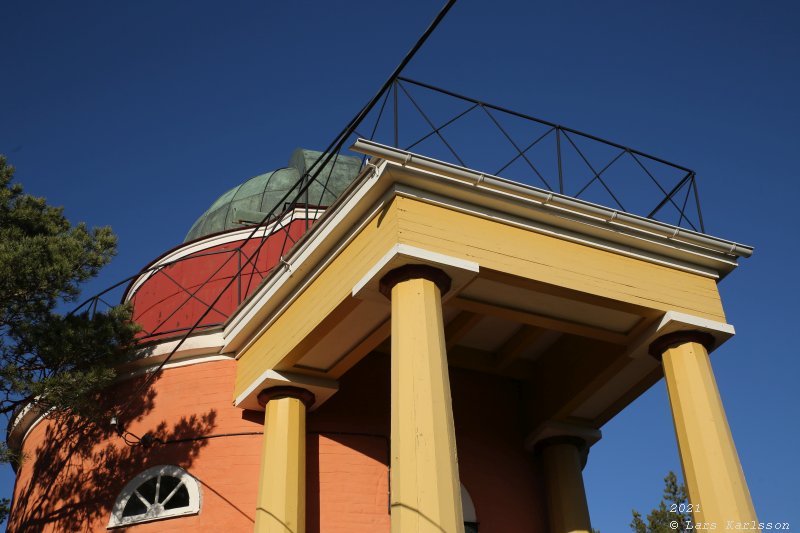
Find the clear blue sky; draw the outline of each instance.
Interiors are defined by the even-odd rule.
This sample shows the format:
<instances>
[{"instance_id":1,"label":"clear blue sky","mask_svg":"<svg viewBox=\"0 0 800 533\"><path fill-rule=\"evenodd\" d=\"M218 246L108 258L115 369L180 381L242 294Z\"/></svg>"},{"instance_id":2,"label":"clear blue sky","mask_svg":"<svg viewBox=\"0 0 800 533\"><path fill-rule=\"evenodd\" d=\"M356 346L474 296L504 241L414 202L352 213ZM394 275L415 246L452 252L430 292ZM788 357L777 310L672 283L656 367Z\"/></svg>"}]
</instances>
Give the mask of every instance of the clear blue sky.
<instances>
[{"instance_id":1,"label":"clear blue sky","mask_svg":"<svg viewBox=\"0 0 800 533\"><path fill-rule=\"evenodd\" d=\"M27 190L65 208L71 220L112 226L120 237L119 256L93 287L100 288L128 275L182 240L191 224L218 195L248 177L283 165L296 146L321 149L376 89L441 7L442 1L353 0L348 2L8 2L3 5L0 49L0 153L7 154ZM755 246L756 254L720 284L727 313L739 334L713 356L713 366L760 520L787 522L800 531L797 451L800 447L797 379L800 363L795 332L798 286L797 208L800 107L800 7L791 1L555 2L461 0L405 73L412 77L603 136L696 169L709 233ZM605 533L627 532L631 507L647 511L660 499L663 475L680 465L663 381L603 428L604 439L594 447L584 474L594 525ZM10 494L13 482L11 469L3 467L0 492Z\"/></svg>"}]
</instances>

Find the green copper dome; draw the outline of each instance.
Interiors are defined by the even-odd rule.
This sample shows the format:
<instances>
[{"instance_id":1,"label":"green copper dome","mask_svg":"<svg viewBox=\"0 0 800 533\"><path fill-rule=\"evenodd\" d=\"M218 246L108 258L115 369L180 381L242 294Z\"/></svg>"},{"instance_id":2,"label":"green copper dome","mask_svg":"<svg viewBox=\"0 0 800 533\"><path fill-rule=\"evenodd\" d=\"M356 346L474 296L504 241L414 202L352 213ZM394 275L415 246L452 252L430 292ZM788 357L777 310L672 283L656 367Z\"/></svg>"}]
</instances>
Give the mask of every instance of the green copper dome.
<instances>
[{"instance_id":1,"label":"green copper dome","mask_svg":"<svg viewBox=\"0 0 800 533\"><path fill-rule=\"evenodd\" d=\"M193 225L184 240L186 242L216 233L258 223L266 216L305 173L322 153L303 149L295 149L287 167L253 177L223 194L210 207ZM320 173L317 181L310 186L298 203L302 204L328 206L337 198L359 173L361 165L360 157L339 156L330 161ZM286 200L291 201L296 193L292 193ZM278 206L277 214L285 206ZM327 186L323 187L327 179Z\"/></svg>"}]
</instances>

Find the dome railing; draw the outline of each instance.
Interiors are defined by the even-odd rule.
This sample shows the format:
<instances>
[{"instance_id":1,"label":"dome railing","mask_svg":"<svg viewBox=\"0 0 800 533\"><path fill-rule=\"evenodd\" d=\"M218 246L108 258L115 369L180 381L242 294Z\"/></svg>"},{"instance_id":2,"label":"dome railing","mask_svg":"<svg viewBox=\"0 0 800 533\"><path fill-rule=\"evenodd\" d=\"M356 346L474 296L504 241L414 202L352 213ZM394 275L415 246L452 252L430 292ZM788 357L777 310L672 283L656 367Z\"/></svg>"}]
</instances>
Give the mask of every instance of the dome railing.
<instances>
[{"instance_id":1,"label":"dome railing","mask_svg":"<svg viewBox=\"0 0 800 533\"><path fill-rule=\"evenodd\" d=\"M115 306L114 301L130 305L132 309L132 319L142 328L136 338L141 342L157 341L181 335L190 330L199 332L221 327L239 306L273 270L281 264L281 259L307 230L321 211L318 207L297 206L286 210L269 223L256 226L263 232L254 236L247 230L227 230L224 234L243 233L240 239L214 246L215 236L207 237L181 246L165 257L208 243L204 249L187 253L174 259L157 260L134 275L124 279L81 303L71 313L86 312L91 316ZM205 270L201 276L195 274L200 270ZM195 322L202 315L202 319Z\"/></svg>"}]
</instances>

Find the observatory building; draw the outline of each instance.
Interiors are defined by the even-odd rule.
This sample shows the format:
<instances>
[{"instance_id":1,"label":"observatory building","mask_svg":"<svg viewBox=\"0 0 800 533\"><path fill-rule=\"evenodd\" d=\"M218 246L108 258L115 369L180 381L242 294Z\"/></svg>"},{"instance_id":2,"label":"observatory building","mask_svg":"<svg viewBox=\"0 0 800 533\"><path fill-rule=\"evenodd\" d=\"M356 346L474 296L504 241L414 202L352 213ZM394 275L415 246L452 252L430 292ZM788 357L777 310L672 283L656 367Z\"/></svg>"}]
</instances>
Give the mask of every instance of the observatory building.
<instances>
[{"instance_id":1,"label":"observatory building","mask_svg":"<svg viewBox=\"0 0 800 533\"><path fill-rule=\"evenodd\" d=\"M287 167L252 178L222 195L191 227L185 242L163 254L126 285L124 297L141 327L142 356L121 369L119 383L108 393L109 419L100 423L58 419L31 409L18 413L9 429L9 443L26 457L18 468L9 531L255 532L374 532L589 533L591 526L581 472L605 424L657 381L665 378L685 478L697 522L753 521L756 517L708 358L733 336L716 285L753 251L744 245L360 138L351 149L365 157L326 157L315 181L307 177L322 153L297 149Z\"/></svg>"}]
</instances>

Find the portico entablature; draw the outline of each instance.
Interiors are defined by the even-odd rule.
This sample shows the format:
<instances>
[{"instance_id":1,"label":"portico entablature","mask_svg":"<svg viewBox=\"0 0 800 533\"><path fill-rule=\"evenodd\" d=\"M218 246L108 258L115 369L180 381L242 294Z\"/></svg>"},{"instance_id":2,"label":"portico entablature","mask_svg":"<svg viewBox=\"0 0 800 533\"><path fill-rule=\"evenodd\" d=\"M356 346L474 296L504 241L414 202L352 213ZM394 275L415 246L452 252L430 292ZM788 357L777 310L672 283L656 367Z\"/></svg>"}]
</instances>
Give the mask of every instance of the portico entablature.
<instances>
[{"instance_id":1,"label":"portico entablature","mask_svg":"<svg viewBox=\"0 0 800 533\"><path fill-rule=\"evenodd\" d=\"M601 423L651 384L655 364L648 369L631 367L631 349L669 313L726 326L716 282L736 266L736 258L748 255L750 248L621 213L571 199L410 154L404 159L376 158L284 260L283 264L225 326L223 351L238 354L236 405L255 405L255 396L265 387L267 372L285 372L335 381L370 351L383 350L390 333L390 304L376 295L376 281L388 270L410 263L430 264L447 272L454 282L443 303L449 364L534 382L545 372L552 375L580 360L582 369L561 398L547 408L560 418L591 412L590 423ZM625 375L623 390L588 409L584 402L617 374ZM378 148L355 146L368 152Z\"/></svg>"}]
</instances>

